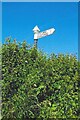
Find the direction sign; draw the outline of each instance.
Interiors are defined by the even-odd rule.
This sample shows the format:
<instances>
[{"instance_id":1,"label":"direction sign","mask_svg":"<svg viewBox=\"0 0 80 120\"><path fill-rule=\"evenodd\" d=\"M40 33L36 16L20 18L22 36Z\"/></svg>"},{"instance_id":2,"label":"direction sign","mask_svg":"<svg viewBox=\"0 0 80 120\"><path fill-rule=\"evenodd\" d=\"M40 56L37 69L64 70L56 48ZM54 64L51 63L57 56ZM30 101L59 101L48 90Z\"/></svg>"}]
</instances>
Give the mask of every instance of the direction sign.
<instances>
[{"instance_id":1,"label":"direction sign","mask_svg":"<svg viewBox=\"0 0 80 120\"><path fill-rule=\"evenodd\" d=\"M38 39L52 34L54 33L55 29L53 28L47 30L42 32L39 31L41 30L37 27L39 26L35 26L33 30L34 34L34 45L37 49L37 45Z\"/></svg>"},{"instance_id":2,"label":"direction sign","mask_svg":"<svg viewBox=\"0 0 80 120\"><path fill-rule=\"evenodd\" d=\"M40 32L37 34L37 39L50 35L54 33L55 29L53 28L47 30L46 31Z\"/></svg>"}]
</instances>

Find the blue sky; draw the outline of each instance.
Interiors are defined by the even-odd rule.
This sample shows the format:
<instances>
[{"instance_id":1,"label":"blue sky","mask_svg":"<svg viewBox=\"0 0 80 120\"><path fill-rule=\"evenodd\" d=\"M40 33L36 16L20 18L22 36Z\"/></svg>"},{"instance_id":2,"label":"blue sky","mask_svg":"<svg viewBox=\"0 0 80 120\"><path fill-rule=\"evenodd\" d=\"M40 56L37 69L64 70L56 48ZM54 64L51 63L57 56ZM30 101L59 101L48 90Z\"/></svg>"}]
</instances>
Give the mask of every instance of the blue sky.
<instances>
[{"instance_id":1,"label":"blue sky","mask_svg":"<svg viewBox=\"0 0 80 120\"><path fill-rule=\"evenodd\" d=\"M18 40L16 41L21 41L21 42L25 40L31 45L33 45L34 42L33 37L33 33L32 29L36 26L37 24L41 31L54 27L56 30L54 34L40 39L38 41L38 48L46 53L50 54L53 53L57 54L59 53L68 54L66 53L73 54L78 54L78 3L76 2L51 2L53 3L45 2L44 3L38 2L39 3L35 2L14 2L12 3L6 2L1 4L3 4L3 12L2 23L3 21L2 31L3 35L2 36L2 42L4 43L5 38L9 36L12 36L12 38L16 38Z\"/></svg>"},{"instance_id":2,"label":"blue sky","mask_svg":"<svg viewBox=\"0 0 80 120\"><path fill-rule=\"evenodd\" d=\"M2 41L2 3L0 1L0 45Z\"/></svg>"}]
</instances>

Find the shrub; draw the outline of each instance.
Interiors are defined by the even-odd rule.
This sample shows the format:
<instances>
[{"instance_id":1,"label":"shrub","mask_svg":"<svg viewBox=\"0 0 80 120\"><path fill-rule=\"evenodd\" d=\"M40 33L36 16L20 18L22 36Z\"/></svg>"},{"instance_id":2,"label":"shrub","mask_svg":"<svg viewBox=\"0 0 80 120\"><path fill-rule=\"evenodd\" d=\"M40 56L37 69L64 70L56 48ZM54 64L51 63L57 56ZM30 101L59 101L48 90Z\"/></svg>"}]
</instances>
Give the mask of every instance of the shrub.
<instances>
[{"instance_id":1,"label":"shrub","mask_svg":"<svg viewBox=\"0 0 80 120\"><path fill-rule=\"evenodd\" d=\"M58 55L52 54L48 57L42 52L37 50L36 48L29 48L29 45L25 42L17 44L16 42L12 42L8 41L8 42L2 45L2 120L12 119L17 120L21 119L19 120L34 118L38 119L39 118L47 119L50 118L78 118L80 117L79 113L78 96L78 61L76 57L71 55L66 55L60 54Z\"/></svg>"}]
</instances>

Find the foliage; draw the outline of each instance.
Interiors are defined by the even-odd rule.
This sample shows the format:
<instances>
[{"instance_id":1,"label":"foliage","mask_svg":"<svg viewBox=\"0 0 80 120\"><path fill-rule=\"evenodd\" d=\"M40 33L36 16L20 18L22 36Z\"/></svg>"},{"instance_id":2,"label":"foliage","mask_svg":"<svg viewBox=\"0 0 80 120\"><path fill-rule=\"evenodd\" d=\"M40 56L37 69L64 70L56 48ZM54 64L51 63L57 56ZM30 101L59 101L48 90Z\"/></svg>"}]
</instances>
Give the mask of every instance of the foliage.
<instances>
[{"instance_id":1,"label":"foliage","mask_svg":"<svg viewBox=\"0 0 80 120\"><path fill-rule=\"evenodd\" d=\"M40 51L39 51L35 48L29 48L29 45L25 42L17 44L14 40L14 42L10 42L10 40L7 40L7 43L3 44L2 47L2 120L12 119L17 120L22 120L32 118L37 118L35 119L41 118L45 120L49 118L78 118L80 117L79 113L78 96L78 61L75 56L59 54L59 55L52 54L48 57Z\"/></svg>"}]
</instances>

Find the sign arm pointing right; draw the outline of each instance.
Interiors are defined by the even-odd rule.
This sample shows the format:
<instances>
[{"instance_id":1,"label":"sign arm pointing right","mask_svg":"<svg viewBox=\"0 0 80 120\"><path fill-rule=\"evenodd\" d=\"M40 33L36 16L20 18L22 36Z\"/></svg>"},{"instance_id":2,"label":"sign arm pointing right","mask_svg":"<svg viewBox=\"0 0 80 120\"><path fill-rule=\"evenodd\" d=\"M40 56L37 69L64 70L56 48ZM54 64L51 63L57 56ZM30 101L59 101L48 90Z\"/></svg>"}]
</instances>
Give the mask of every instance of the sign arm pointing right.
<instances>
[{"instance_id":1,"label":"sign arm pointing right","mask_svg":"<svg viewBox=\"0 0 80 120\"><path fill-rule=\"evenodd\" d=\"M39 31L41 30L37 27L39 26L35 26L33 30L34 32L34 45L37 49L37 43L38 39L52 34L56 31L54 30L56 29L52 28L42 32Z\"/></svg>"}]
</instances>

